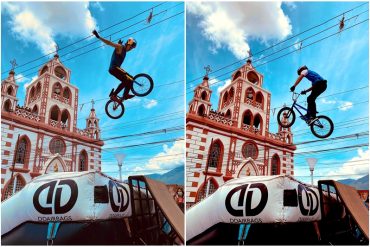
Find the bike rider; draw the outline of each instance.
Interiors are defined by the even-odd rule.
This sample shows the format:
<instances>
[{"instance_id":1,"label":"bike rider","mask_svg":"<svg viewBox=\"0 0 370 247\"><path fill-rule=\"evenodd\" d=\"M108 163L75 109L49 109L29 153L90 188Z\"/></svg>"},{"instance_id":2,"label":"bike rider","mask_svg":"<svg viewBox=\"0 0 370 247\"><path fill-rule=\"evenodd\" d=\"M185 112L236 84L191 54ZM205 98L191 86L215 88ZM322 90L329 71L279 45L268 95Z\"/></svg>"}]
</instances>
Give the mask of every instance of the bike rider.
<instances>
[{"instance_id":1,"label":"bike rider","mask_svg":"<svg viewBox=\"0 0 370 247\"><path fill-rule=\"evenodd\" d=\"M316 105L315 101L317 97L325 91L327 87L327 81L322 78L319 74L311 70L309 70L305 65L300 67L297 71L298 77L295 83L290 89L293 93L294 91L296 86L300 83L304 76L305 77L310 81L311 81L312 85L310 88L302 91L301 94L305 94L310 91L312 91L310 95L307 97L307 101L308 105L307 113L305 116L309 125L310 125L317 120L316 115L317 111L316 110Z\"/></svg>"},{"instance_id":2,"label":"bike rider","mask_svg":"<svg viewBox=\"0 0 370 247\"><path fill-rule=\"evenodd\" d=\"M114 76L121 81L120 85L117 88L110 96L113 101L119 101L117 95L121 92L123 88L125 88L123 96L123 99L126 100L134 97L134 95L129 94L133 82L132 79L128 79L127 72L120 67L125 59L126 53L135 48L137 44L136 40L130 37L123 46L122 44L123 42L119 39L118 43L114 43L108 40L101 37L95 29L93 33L96 37L106 44L115 48L112 55L109 69L109 73Z\"/></svg>"}]
</instances>

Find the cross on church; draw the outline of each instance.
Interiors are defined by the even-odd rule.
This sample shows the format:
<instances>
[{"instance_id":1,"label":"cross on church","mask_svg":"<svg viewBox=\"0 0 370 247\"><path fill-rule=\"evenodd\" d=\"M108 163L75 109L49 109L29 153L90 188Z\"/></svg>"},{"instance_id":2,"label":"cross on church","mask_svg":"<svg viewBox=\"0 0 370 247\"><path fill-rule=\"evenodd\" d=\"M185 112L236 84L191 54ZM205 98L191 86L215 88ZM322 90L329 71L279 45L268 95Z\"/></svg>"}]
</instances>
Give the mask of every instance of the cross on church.
<instances>
[{"instance_id":1,"label":"cross on church","mask_svg":"<svg viewBox=\"0 0 370 247\"><path fill-rule=\"evenodd\" d=\"M204 68L206 71L206 76L208 76L209 72L211 72L212 71L210 65L208 65L205 67Z\"/></svg>"},{"instance_id":2,"label":"cross on church","mask_svg":"<svg viewBox=\"0 0 370 247\"><path fill-rule=\"evenodd\" d=\"M16 63L16 59L11 60L10 62L12 66L11 72L12 71L14 71L14 68L19 64Z\"/></svg>"},{"instance_id":3,"label":"cross on church","mask_svg":"<svg viewBox=\"0 0 370 247\"><path fill-rule=\"evenodd\" d=\"M92 106L92 109L94 109L94 106L95 102L92 98L91 102Z\"/></svg>"}]
</instances>

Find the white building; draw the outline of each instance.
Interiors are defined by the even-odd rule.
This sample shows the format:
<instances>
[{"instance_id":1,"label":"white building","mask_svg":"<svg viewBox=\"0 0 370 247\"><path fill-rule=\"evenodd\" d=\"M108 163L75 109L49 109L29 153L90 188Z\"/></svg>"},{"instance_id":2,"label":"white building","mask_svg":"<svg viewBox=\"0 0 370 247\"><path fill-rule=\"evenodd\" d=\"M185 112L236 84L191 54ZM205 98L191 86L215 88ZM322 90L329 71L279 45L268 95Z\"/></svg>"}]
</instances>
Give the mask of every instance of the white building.
<instances>
[{"instance_id":1,"label":"white building","mask_svg":"<svg viewBox=\"0 0 370 247\"><path fill-rule=\"evenodd\" d=\"M40 68L37 79L27 86L24 107L19 107L17 95L18 87L13 69L9 74L8 78L2 81L1 88L1 130L2 142L1 153L2 157L1 178L2 201L20 189L33 178L42 174L61 171L78 171L101 170L101 148L104 144L100 139L99 119L92 108L89 116L86 120L86 129L77 129L78 95L78 88L70 83L71 71L60 62L59 55L56 56Z\"/></svg>"},{"instance_id":2,"label":"white building","mask_svg":"<svg viewBox=\"0 0 370 247\"><path fill-rule=\"evenodd\" d=\"M188 207L215 191L220 185L233 178L248 176L258 176L283 174L294 175L294 168L293 161L295 146L293 142L293 135L289 129L280 128L277 134L269 132L270 114L270 104L271 94L263 88L263 76L255 70L250 60L232 74L232 82L220 92L217 112L210 109L212 105L210 101L212 91L209 87L208 76L204 77L202 83L195 88L193 98L189 104L189 111L186 117L186 169L187 173L186 194L186 199Z\"/></svg>"}]
</instances>

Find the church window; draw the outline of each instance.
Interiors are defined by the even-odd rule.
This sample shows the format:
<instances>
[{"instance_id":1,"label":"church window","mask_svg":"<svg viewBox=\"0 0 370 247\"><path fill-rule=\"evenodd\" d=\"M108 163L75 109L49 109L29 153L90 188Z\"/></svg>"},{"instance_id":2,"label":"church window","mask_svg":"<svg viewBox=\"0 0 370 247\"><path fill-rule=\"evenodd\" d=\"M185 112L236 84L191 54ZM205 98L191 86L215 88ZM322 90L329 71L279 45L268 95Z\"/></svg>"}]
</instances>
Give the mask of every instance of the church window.
<instances>
[{"instance_id":1,"label":"church window","mask_svg":"<svg viewBox=\"0 0 370 247\"><path fill-rule=\"evenodd\" d=\"M78 166L79 171L86 171L87 169L87 154L85 150L82 150L79 155L79 168Z\"/></svg>"},{"instance_id":2,"label":"church window","mask_svg":"<svg viewBox=\"0 0 370 247\"><path fill-rule=\"evenodd\" d=\"M248 112L244 113L243 118L243 124L250 125L251 125L252 115L250 111L246 111Z\"/></svg>"},{"instance_id":3,"label":"church window","mask_svg":"<svg viewBox=\"0 0 370 247\"><path fill-rule=\"evenodd\" d=\"M64 142L61 138L54 138L50 141L50 145L49 147L52 154L57 154L63 155L65 154L66 146Z\"/></svg>"},{"instance_id":4,"label":"church window","mask_svg":"<svg viewBox=\"0 0 370 247\"><path fill-rule=\"evenodd\" d=\"M258 150L257 145L251 142L248 142L244 144L242 148L242 153L245 158L249 158L249 157L253 159L254 160L256 160L258 156Z\"/></svg>"},{"instance_id":5,"label":"church window","mask_svg":"<svg viewBox=\"0 0 370 247\"><path fill-rule=\"evenodd\" d=\"M278 155L275 154L272 158L271 163L271 175L279 175L280 173L280 160L278 156Z\"/></svg>"},{"instance_id":6,"label":"church window","mask_svg":"<svg viewBox=\"0 0 370 247\"><path fill-rule=\"evenodd\" d=\"M4 109L6 112L10 112L12 107L11 101L8 99L9 100L5 101L4 105Z\"/></svg>"},{"instance_id":7,"label":"church window","mask_svg":"<svg viewBox=\"0 0 370 247\"><path fill-rule=\"evenodd\" d=\"M47 73L48 67L46 66L44 66L40 74L41 75L45 73L46 71Z\"/></svg>"},{"instance_id":8,"label":"church window","mask_svg":"<svg viewBox=\"0 0 370 247\"><path fill-rule=\"evenodd\" d=\"M225 117L231 119L231 113L230 109L228 109L225 115Z\"/></svg>"},{"instance_id":9,"label":"church window","mask_svg":"<svg viewBox=\"0 0 370 247\"><path fill-rule=\"evenodd\" d=\"M32 113L36 115L38 115L38 109L37 105L35 105L32 110Z\"/></svg>"},{"instance_id":10,"label":"church window","mask_svg":"<svg viewBox=\"0 0 370 247\"><path fill-rule=\"evenodd\" d=\"M7 90L7 94L11 96L15 96L13 94L13 87L11 86L9 86Z\"/></svg>"},{"instance_id":11,"label":"church window","mask_svg":"<svg viewBox=\"0 0 370 247\"><path fill-rule=\"evenodd\" d=\"M206 198L206 197L208 193L208 196L212 194L216 191L218 187L214 180L214 179L211 178L207 180L206 184L202 186L199 190L197 194L197 198L196 201L198 202Z\"/></svg>"},{"instance_id":12,"label":"church window","mask_svg":"<svg viewBox=\"0 0 370 247\"><path fill-rule=\"evenodd\" d=\"M15 159L15 163L25 164L26 158L28 154L30 148L29 147L27 139L24 137L20 139L17 147L17 151Z\"/></svg>"},{"instance_id":13,"label":"church window","mask_svg":"<svg viewBox=\"0 0 370 247\"><path fill-rule=\"evenodd\" d=\"M59 107L57 106L53 106L51 109L50 118L55 121L58 121L59 116L60 112Z\"/></svg>"},{"instance_id":14,"label":"church window","mask_svg":"<svg viewBox=\"0 0 370 247\"><path fill-rule=\"evenodd\" d=\"M220 169L222 162L223 155L222 150L223 152L222 147L220 141L215 141L217 142L213 142L212 146L211 146L209 155L208 160L208 167L211 167Z\"/></svg>"},{"instance_id":15,"label":"church window","mask_svg":"<svg viewBox=\"0 0 370 247\"><path fill-rule=\"evenodd\" d=\"M198 109L198 115L200 116L204 116L205 114L205 109L204 105L201 105Z\"/></svg>"},{"instance_id":16,"label":"church window","mask_svg":"<svg viewBox=\"0 0 370 247\"><path fill-rule=\"evenodd\" d=\"M204 90L201 95L201 99L203 100L207 100L207 94Z\"/></svg>"},{"instance_id":17,"label":"church window","mask_svg":"<svg viewBox=\"0 0 370 247\"><path fill-rule=\"evenodd\" d=\"M251 83L256 84L258 83L259 79L258 75L253 71L250 71L249 73L248 71L247 78Z\"/></svg>"},{"instance_id":18,"label":"church window","mask_svg":"<svg viewBox=\"0 0 370 247\"><path fill-rule=\"evenodd\" d=\"M6 188L4 193L4 197L3 200L4 200L11 197L13 195L22 189L25 185L26 184L25 181L21 175L17 174L17 175L13 177L14 178L10 180L7 187ZM15 184L15 188L14 186Z\"/></svg>"},{"instance_id":19,"label":"church window","mask_svg":"<svg viewBox=\"0 0 370 247\"><path fill-rule=\"evenodd\" d=\"M55 75L60 78L64 80L66 77L66 71L60 66L59 66L55 68Z\"/></svg>"},{"instance_id":20,"label":"church window","mask_svg":"<svg viewBox=\"0 0 370 247\"><path fill-rule=\"evenodd\" d=\"M239 77L241 76L241 72L239 71L234 75L233 80L235 80Z\"/></svg>"}]
</instances>

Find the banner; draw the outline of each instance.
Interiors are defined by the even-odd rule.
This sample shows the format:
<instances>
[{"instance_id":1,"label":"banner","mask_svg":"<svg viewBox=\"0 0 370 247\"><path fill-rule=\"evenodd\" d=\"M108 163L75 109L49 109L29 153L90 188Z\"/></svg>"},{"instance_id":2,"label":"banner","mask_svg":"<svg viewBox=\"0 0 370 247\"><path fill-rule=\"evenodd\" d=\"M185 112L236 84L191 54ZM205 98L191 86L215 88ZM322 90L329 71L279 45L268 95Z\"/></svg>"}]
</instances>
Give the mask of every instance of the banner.
<instances>
[{"instance_id":1,"label":"banner","mask_svg":"<svg viewBox=\"0 0 370 247\"><path fill-rule=\"evenodd\" d=\"M320 203L319 198L319 190L315 187L300 182L289 176L280 175L282 176L257 176L234 179L229 181L220 187L210 196L187 210L187 236L189 240L203 232L214 225L220 222L234 224L278 223L317 221L321 219Z\"/></svg>"},{"instance_id":2,"label":"banner","mask_svg":"<svg viewBox=\"0 0 370 247\"><path fill-rule=\"evenodd\" d=\"M30 221L34 222L77 221L89 221L128 217L132 214L130 202L130 192L128 184L122 183L108 177L99 172L57 172L59 173L46 174L38 177L29 183L20 191L10 198L2 202L2 215L1 219L2 229L2 235L10 231L24 222Z\"/></svg>"}]
</instances>

